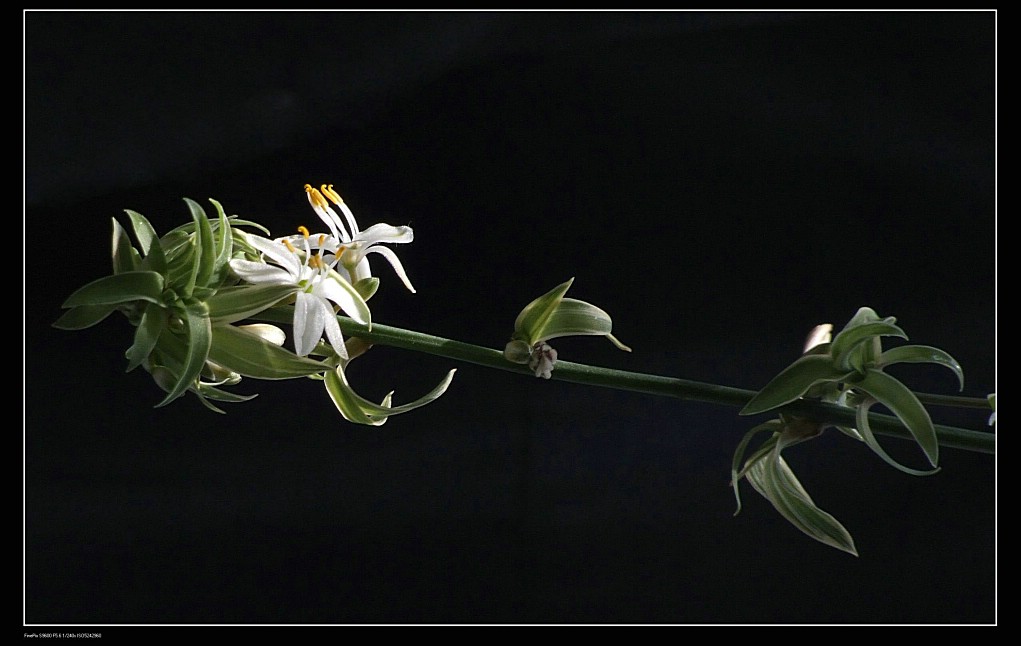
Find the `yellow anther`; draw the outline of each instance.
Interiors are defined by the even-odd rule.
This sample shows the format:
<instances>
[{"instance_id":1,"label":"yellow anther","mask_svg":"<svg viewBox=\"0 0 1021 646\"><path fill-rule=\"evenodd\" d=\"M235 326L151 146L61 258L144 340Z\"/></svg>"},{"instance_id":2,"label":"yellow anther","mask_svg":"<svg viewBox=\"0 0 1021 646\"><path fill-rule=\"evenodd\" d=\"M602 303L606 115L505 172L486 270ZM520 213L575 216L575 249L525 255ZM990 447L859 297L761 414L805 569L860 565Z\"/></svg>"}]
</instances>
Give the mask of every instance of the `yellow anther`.
<instances>
[{"instance_id":1,"label":"yellow anther","mask_svg":"<svg viewBox=\"0 0 1021 646\"><path fill-rule=\"evenodd\" d=\"M293 253L297 253L297 249L291 244L289 240L285 239L281 240L285 246Z\"/></svg>"},{"instance_id":2,"label":"yellow anther","mask_svg":"<svg viewBox=\"0 0 1021 646\"><path fill-rule=\"evenodd\" d=\"M338 260L343 254L347 248L343 246L339 247L335 254L335 256Z\"/></svg>"},{"instance_id":3,"label":"yellow anther","mask_svg":"<svg viewBox=\"0 0 1021 646\"><path fill-rule=\"evenodd\" d=\"M340 195L333 189L333 185L331 184L327 185L325 184L321 186L322 192L335 204L339 206L343 201Z\"/></svg>"},{"instance_id":4,"label":"yellow anther","mask_svg":"<svg viewBox=\"0 0 1021 646\"><path fill-rule=\"evenodd\" d=\"M321 233L318 239L318 244L321 249L324 245L326 240L326 235Z\"/></svg>"},{"instance_id":5,"label":"yellow anther","mask_svg":"<svg viewBox=\"0 0 1021 646\"><path fill-rule=\"evenodd\" d=\"M297 231L302 234L305 239L309 239L310 235L310 234L309 230L304 226L302 225L297 227Z\"/></svg>"},{"instance_id":6,"label":"yellow anther","mask_svg":"<svg viewBox=\"0 0 1021 646\"><path fill-rule=\"evenodd\" d=\"M328 204L319 191L307 183L304 187L310 201L314 207L323 208L323 209L328 208Z\"/></svg>"}]
</instances>

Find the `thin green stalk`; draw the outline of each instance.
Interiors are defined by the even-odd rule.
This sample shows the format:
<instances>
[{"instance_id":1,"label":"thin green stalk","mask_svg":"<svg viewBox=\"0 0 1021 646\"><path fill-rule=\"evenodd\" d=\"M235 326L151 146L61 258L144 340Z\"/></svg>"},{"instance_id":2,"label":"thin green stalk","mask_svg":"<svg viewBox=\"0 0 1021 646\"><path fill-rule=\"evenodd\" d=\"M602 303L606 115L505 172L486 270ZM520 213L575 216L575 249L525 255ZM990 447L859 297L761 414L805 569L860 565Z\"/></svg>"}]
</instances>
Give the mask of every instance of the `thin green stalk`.
<instances>
[{"instance_id":1,"label":"thin green stalk","mask_svg":"<svg viewBox=\"0 0 1021 646\"><path fill-rule=\"evenodd\" d=\"M755 395L755 391L683 379L631 372L559 360L552 377L559 380L687 400L742 407ZM360 337L373 343L426 353L506 371L532 376L528 367L508 362L501 351L419 332L374 323L371 330L345 317L338 317L341 329L348 335ZM935 425L937 437L942 446L984 453L995 453L995 434L942 425ZM832 404L803 400L784 407L786 411L823 422L846 426L855 426L855 411ZM870 413L869 418L873 432L905 439L913 439L909 431L893 416ZM290 314L268 310L265 317L284 323L290 322ZM949 402L952 398L935 395L925 395L931 403L940 403ZM980 400L972 398L957 398L971 405Z\"/></svg>"},{"instance_id":2,"label":"thin green stalk","mask_svg":"<svg viewBox=\"0 0 1021 646\"><path fill-rule=\"evenodd\" d=\"M952 407L982 409L988 411L992 410L987 398L982 398L958 396L951 396L916 392L915 394L923 404Z\"/></svg>"}]
</instances>

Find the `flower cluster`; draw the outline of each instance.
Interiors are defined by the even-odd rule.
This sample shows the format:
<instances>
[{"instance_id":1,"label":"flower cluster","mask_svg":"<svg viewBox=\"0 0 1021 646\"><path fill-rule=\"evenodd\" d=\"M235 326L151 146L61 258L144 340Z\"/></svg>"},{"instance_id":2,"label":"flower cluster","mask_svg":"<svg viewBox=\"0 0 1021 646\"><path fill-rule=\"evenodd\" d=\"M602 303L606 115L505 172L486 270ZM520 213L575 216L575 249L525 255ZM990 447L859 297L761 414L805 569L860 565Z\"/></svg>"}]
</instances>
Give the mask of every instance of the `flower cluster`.
<instances>
[{"instance_id":1,"label":"flower cluster","mask_svg":"<svg viewBox=\"0 0 1021 646\"><path fill-rule=\"evenodd\" d=\"M380 284L371 271L368 256L377 253L387 261L410 292L415 291L395 251L383 245L412 242L412 228L379 223L361 231L350 209L330 184L318 189L305 185L307 199L329 232L312 234L305 226L298 227L299 234L273 239L259 224L227 216L220 204L211 199L219 217L211 220L199 204L186 199L193 221L160 237L143 215L127 211L138 247L132 245L126 230L114 219L113 254L114 273L80 288L65 301L66 312L54 325L67 330L94 326L115 311L121 311L136 328L133 346L128 349L129 371L141 365L168 394L159 405L166 405L190 390L209 408L222 412L213 402L238 402L252 398L224 390L246 376L261 379L320 378L341 414L351 422L380 425L390 416L420 407L442 395L452 379L453 370L427 395L403 406L392 406L392 392L378 405L355 394L343 372L347 365L370 346L357 336L357 330L371 331L371 313L367 303ZM285 349L285 332L271 322L291 325L294 352ZM347 317L355 337L345 340L338 315Z\"/></svg>"}]
</instances>

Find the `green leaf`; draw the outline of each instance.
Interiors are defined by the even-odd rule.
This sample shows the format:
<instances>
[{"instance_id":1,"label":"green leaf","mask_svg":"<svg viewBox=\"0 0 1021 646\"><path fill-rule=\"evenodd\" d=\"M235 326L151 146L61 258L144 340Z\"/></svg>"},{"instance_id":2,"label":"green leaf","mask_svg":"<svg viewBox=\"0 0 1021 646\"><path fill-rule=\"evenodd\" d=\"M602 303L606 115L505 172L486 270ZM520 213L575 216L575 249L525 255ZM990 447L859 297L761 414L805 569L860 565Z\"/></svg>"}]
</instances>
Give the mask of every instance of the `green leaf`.
<instances>
[{"instance_id":1,"label":"green leaf","mask_svg":"<svg viewBox=\"0 0 1021 646\"><path fill-rule=\"evenodd\" d=\"M218 242L213 270L214 275L218 275L227 270L228 264L233 252L233 238L231 228L224 210L219 202L213 199L208 200L213 204L217 211L218 215L218 225L216 233L216 238Z\"/></svg>"},{"instance_id":2,"label":"green leaf","mask_svg":"<svg viewBox=\"0 0 1021 646\"><path fill-rule=\"evenodd\" d=\"M239 403L249 401L258 396L257 394L245 395L236 394L211 385L199 382L196 386L196 392L204 397L218 401L233 403Z\"/></svg>"},{"instance_id":3,"label":"green leaf","mask_svg":"<svg viewBox=\"0 0 1021 646\"><path fill-rule=\"evenodd\" d=\"M161 303L164 284L163 276L158 273L150 271L129 271L101 278L91 282L77 290L63 303L62 307L67 308L83 305L114 305L139 300Z\"/></svg>"},{"instance_id":4,"label":"green leaf","mask_svg":"<svg viewBox=\"0 0 1021 646\"><path fill-rule=\"evenodd\" d=\"M815 384L830 381L841 381L850 375L853 371L836 369L828 355L810 355L801 357L786 368L774 378L748 402L739 415L749 415L765 412L796 400Z\"/></svg>"},{"instance_id":5,"label":"green leaf","mask_svg":"<svg viewBox=\"0 0 1021 646\"><path fill-rule=\"evenodd\" d=\"M338 410L347 421L361 425L380 426L386 422L388 415L376 416L369 415L361 405L365 400L355 393L347 381L342 368L338 366L337 370L326 371L324 380L327 391ZM382 407L390 402L391 392L384 400Z\"/></svg>"},{"instance_id":6,"label":"green leaf","mask_svg":"<svg viewBox=\"0 0 1021 646\"><path fill-rule=\"evenodd\" d=\"M858 441L864 441L864 439L857 429L849 427L843 426L835 426L840 432Z\"/></svg>"},{"instance_id":7,"label":"green leaf","mask_svg":"<svg viewBox=\"0 0 1021 646\"><path fill-rule=\"evenodd\" d=\"M438 398L446 391L457 369L450 370L442 381L427 394L410 403L395 407L391 406L392 391L380 405L363 398L355 393L348 382L342 366L325 374L325 383L327 390L341 414L350 422L378 426L385 422L389 416L408 412L432 402Z\"/></svg>"},{"instance_id":8,"label":"green leaf","mask_svg":"<svg viewBox=\"0 0 1021 646\"><path fill-rule=\"evenodd\" d=\"M216 259L215 243L207 214L199 204L188 198L184 198L195 224L195 245L196 255L194 261L193 279L189 279L189 285L185 292L185 296L190 296L195 286L203 287L207 286L212 275Z\"/></svg>"},{"instance_id":9,"label":"green leaf","mask_svg":"<svg viewBox=\"0 0 1021 646\"><path fill-rule=\"evenodd\" d=\"M882 320L875 311L868 307L861 307L848 322L843 329L845 330L864 324ZM896 320L891 317L890 316L887 320L893 324Z\"/></svg>"},{"instance_id":10,"label":"green leaf","mask_svg":"<svg viewBox=\"0 0 1021 646\"><path fill-rule=\"evenodd\" d=\"M906 427L924 452L932 466L938 466L939 444L932 421L927 411L912 391L899 381L877 369L869 369L862 380L855 382L854 388L867 393L889 409ZM864 434L864 428L857 429Z\"/></svg>"},{"instance_id":11,"label":"green leaf","mask_svg":"<svg viewBox=\"0 0 1021 646\"><path fill-rule=\"evenodd\" d=\"M903 465L890 456L881 446L871 430L868 416L869 410L876 400L869 398L858 405L856 413L857 425L862 439L870 449L890 465L901 471L910 475L921 476L930 475L940 471L938 467L928 471L917 470Z\"/></svg>"},{"instance_id":12,"label":"green leaf","mask_svg":"<svg viewBox=\"0 0 1021 646\"><path fill-rule=\"evenodd\" d=\"M138 269L138 252L132 246L126 231L119 223L116 219L112 218L113 229L112 234L112 252L113 270L114 274L125 272L134 271Z\"/></svg>"},{"instance_id":13,"label":"green leaf","mask_svg":"<svg viewBox=\"0 0 1021 646\"><path fill-rule=\"evenodd\" d=\"M745 452L748 445L755 435L764 431L770 431L777 433L782 427L780 420L771 420L753 428L744 435L735 450L732 461L731 478L730 483L735 495L736 505L735 516L739 514L742 506L740 497L739 484L748 468L764 455L771 451L776 442L775 437L767 440L742 468Z\"/></svg>"},{"instance_id":14,"label":"green leaf","mask_svg":"<svg viewBox=\"0 0 1021 646\"><path fill-rule=\"evenodd\" d=\"M773 455L754 464L748 472L747 479L756 490L773 504L774 508L794 526L817 541L853 555L858 556L852 537L843 525L831 515L817 507L809 495L780 454L779 444Z\"/></svg>"},{"instance_id":15,"label":"green leaf","mask_svg":"<svg viewBox=\"0 0 1021 646\"><path fill-rule=\"evenodd\" d=\"M194 245L190 242L180 247L172 256L168 255L167 284L174 286L175 291L185 296L189 284L196 275L196 253ZM190 293L194 293L194 285L192 285Z\"/></svg>"},{"instance_id":16,"label":"green leaf","mask_svg":"<svg viewBox=\"0 0 1021 646\"><path fill-rule=\"evenodd\" d=\"M513 338L523 340L531 346L540 340L543 331L548 321L553 315L564 296L572 284L574 279L573 278L561 284L534 300L523 308L515 320Z\"/></svg>"},{"instance_id":17,"label":"green leaf","mask_svg":"<svg viewBox=\"0 0 1021 646\"><path fill-rule=\"evenodd\" d=\"M541 328L541 333L535 342L566 336L583 335L608 335L612 329L612 322L608 314L600 308L583 301L567 298L562 298Z\"/></svg>"},{"instance_id":18,"label":"green leaf","mask_svg":"<svg viewBox=\"0 0 1021 646\"><path fill-rule=\"evenodd\" d=\"M187 232L179 229L175 229L162 237L160 241L161 246L168 261L176 257L189 247L191 238Z\"/></svg>"},{"instance_id":19,"label":"green leaf","mask_svg":"<svg viewBox=\"0 0 1021 646\"><path fill-rule=\"evenodd\" d=\"M109 316L118 307L115 305L82 305L67 310L57 321L52 324L55 328L66 330L78 330L85 329L97 324Z\"/></svg>"},{"instance_id":20,"label":"green leaf","mask_svg":"<svg viewBox=\"0 0 1021 646\"><path fill-rule=\"evenodd\" d=\"M209 319L202 308L190 307L185 310L185 319L188 341L187 352L181 374L176 375L177 380L165 398L156 407L165 406L185 393L188 389L194 385L200 374L209 353L211 342L211 327Z\"/></svg>"},{"instance_id":21,"label":"green leaf","mask_svg":"<svg viewBox=\"0 0 1021 646\"><path fill-rule=\"evenodd\" d=\"M142 253L145 257L143 268L163 274L166 272L166 260L163 249L156 233L150 222L143 215L131 210L125 210L131 221L133 230L141 248Z\"/></svg>"},{"instance_id":22,"label":"green leaf","mask_svg":"<svg viewBox=\"0 0 1021 646\"><path fill-rule=\"evenodd\" d=\"M331 366L305 357L301 357L258 336L230 325L217 325L212 328L212 345L209 351L208 359L227 369L245 376L270 380L277 380L301 377L332 370Z\"/></svg>"},{"instance_id":23,"label":"green leaf","mask_svg":"<svg viewBox=\"0 0 1021 646\"><path fill-rule=\"evenodd\" d=\"M899 363L930 363L944 366L953 371L959 381L960 390L963 391L964 383L963 369L960 365L951 355L940 349L933 347L921 345L906 345L883 352L880 356L877 367L882 367Z\"/></svg>"},{"instance_id":24,"label":"green leaf","mask_svg":"<svg viewBox=\"0 0 1021 646\"><path fill-rule=\"evenodd\" d=\"M129 361L126 371L130 372L145 361L155 347L161 334L166 326L167 317L166 312L162 307L154 303L147 303L134 337L133 345L127 350L126 355Z\"/></svg>"},{"instance_id":25,"label":"green leaf","mask_svg":"<svg viewBox=\"0 0 1021 646\"><path fill-rule=\"evenodd\" d=\"M853 368L852 351L860 345L878 336L893 336L907 339L906 334L897 326L887 321L879 321L871 323L864 323L844 330L835 337L831 345L831 355L833 356L835 365L844 370L849 370Z\"/></svg>"},{"instance_id":26,"label":"green leaf","mask_svg":"<svg viewBox=\"0 0 1021 646\"><path fill-rule=\"evenodd\" d=\"M563 298L555 308L542 327L536 342L540 342L559 337L581 335L599 335L604 336L619 349L630 352L630 348L623 344L611 334L612 324L611 318L603 309L586 302L569 298Z\"/></svg>"},{"instance_id":27,"label":"green leaf","mask_svg":"<svg viewBox=\"0 0 1021 646\"><path fill-rule=\"evenodd\" d=\"M292 285L281 285L260 284L256 285L244 285L222 288L206 300L210 312L210 316L215 324L230 323L246 319L278 303L296 292L298 288Z\"/></svg>"}]
</instances>

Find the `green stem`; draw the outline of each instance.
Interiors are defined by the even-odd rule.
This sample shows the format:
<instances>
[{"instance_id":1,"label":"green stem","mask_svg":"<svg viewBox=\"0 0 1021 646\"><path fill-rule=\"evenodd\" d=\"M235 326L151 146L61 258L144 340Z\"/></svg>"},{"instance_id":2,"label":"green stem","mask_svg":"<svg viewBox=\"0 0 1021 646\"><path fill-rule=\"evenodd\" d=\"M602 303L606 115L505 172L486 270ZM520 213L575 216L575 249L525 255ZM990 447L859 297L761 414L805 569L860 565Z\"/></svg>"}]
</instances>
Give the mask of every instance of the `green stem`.
<instances>
[{"instance_id":1,"label":"green stem","mask_svg":"<svg viewBox=\"0 0 1021 646\"><path fill-rule=\"evenodd\" d=\"M958 396L950 396L927 393L916 392L915 394L922 403L940 406L981 409L988 411L992 410L989 402L987 398L981 398Z\"/></svg>"},{"instance_id":2,"label":"green stem","mask_svg":"<svg viewBox=\"0 0 1021 646\"><path fill-rule=\"evenodd\" d=\"M558 361L552 378L575 383L598 386L687 400L742 407L755 395L755 391L683 379L631 372L564 361ZM371 330L341 315L338 319L341 328L346 334L359 337L373 343L426 353L506 371L533 376L528 367L508 362L500 350L493 349L413 331L374 323ZM935 425L939 443L943 446L991 454L995 452L995 434L942 425ZM802 400L786 406L783 410L823 422L844 426L855 426L855 410L831 404ZM873 432L913 440L909 431L893 416L870 413L869 418ZM281 311L277 317L272 310L266 310L264 317L284 323L291 322L291 315ZM935 395L925 395L931 403L940 403L953 399ZM957 398L971 402L979 401L972 398Z\"/></svg>"}]
</instances>

